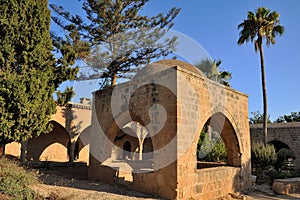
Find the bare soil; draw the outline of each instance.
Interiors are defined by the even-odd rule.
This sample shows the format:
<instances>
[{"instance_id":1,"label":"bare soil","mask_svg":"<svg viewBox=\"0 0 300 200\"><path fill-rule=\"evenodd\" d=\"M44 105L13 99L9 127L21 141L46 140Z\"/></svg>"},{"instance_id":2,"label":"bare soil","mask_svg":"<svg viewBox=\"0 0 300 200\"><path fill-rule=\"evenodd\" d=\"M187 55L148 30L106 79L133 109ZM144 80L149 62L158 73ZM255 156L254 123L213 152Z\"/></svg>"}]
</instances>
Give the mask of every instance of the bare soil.
<instances>
[{"instance_id":1,"label":"bare soil","mask_svg":"<svg viewBox=\"0 0 300 200\"><path fill-rule=\"evenodd\" d=\"M106 184L99 182L94 182L88 181L88 174L87 165L80 163L75 163L75 165L71 167L55 167L39 169L40 179L41 183L32 186L44 199L55 200L81 200L85 199L88 200L92 199L99 200L122 200L159 199L161 199L152 195L142 193L130 190L124 187ZM284 199L295 200L300 200L300 194L282 195L277 195L273 193L270 185L265 184L263 185L257 185L255 191L249 194L245 195L231 194L224 198L224 200L240 199L255 200L280 200ZM0 193L0 200L2 197Z\"/></svg>"},{"instance_id":2,"label":"bare soil","mask_svg":"<svg viewBox=\"0 0 300 200\"><path fill-rule=\"evenodd\" d=\"M53 167L49 168L39 169L41 183L31 187L35 190L43 197L47 199L51 199L72 200L93 199L106 200L123 200L152 199L158 199L151 195L146 194L130 190L124 187L106 184L99 182L93 182L86 180L88 179L87 172L88 174L87 166L82 164L76 164L72 167Z\"/></svg>"}]
</instances>

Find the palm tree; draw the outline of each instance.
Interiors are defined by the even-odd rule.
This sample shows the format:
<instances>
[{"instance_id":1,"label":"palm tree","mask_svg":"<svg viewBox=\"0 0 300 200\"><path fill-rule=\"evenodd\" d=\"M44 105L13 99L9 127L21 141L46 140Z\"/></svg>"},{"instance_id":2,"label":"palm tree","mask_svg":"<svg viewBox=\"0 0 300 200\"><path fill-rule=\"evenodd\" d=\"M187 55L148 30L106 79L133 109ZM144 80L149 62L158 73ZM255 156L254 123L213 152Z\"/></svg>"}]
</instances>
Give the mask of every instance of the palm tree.
<instances>
[{"instance_id":1,"label":"palm tree","mask_svg":"<svg viewBox=\"0 0 300 200\"><path fill-rule=\"evenodd\" d=\"M231 79L232 75L231 73L227 71L223 71L219 70L219 68L222 62L221 60L214 60L208 59L204 59L200 61L200 63L194 65L203 72L207 77L208 78L212 80L220 83L226 86L230 87L229 80Z\"/></svg>"},{"instance_id":2,"label":"palm tree","mask_svg":"<svg viewBox=\"0 0 300 200\"><path fill-rule=\"evenodd\" d=\"M239 34L238 44L241 45L249 41L254 42L255 52L259 51L260 55L261 67L262 87L263 95L263 120L264 140L264 144L267 145L267 129L268 109L267 102L266 81L264 61L263 41L265 41L267 46L274 45L275 43L275 37L278 35L282 35L284 31L284 27L280 25L279 17L280 15L275 11L272 12L268 9L264 7L261 7L256 10L256 14L248 10L248 15L245 21L238 25L238 29L242 29Z\"/></svg>"}]
</instances>

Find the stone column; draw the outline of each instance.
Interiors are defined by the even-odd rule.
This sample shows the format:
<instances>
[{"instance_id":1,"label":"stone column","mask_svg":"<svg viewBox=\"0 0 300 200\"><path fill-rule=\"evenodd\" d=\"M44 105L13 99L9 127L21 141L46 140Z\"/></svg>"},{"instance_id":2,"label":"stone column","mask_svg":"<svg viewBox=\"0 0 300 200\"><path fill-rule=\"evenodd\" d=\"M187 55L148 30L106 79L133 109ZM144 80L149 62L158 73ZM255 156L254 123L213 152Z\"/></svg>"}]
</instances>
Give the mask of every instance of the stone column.
<instances>
[{"instance_id":1,"label":"stone column","mask_svg":"<svg viewBox=\"0 0 300 200\"><path fill-rule=\"evenodd\" d=\"M139 141L139 160L142 160L143 159L142 155L143 157L143 147L144 141L148 133L148 132L145 127L141 126L138 122L137 124L137 129L136 133Z\"/></svg>"}]
</instances>

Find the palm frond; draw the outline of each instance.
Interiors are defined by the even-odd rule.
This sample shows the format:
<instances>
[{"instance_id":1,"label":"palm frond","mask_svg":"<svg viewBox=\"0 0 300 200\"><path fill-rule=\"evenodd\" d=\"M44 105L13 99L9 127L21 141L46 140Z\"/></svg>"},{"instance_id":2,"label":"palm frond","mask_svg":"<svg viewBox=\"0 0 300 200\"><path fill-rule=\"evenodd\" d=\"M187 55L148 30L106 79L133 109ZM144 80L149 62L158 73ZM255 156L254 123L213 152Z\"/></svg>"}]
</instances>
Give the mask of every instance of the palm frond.
<instances>
[{"instance_id":1,"label":"palm frond","mask_svg":"<svg viewBox=\"0 0 300 200\"><path fill-rule=\"evenodd\" d=\"M254 43L255 50L257 53L259 45L262 45L257 42L262 40L258 38L264 38L268 47L271 44L275 44L275 39L277 35L281 36L284 32L284 27L280 25L279 16L281 15L275 11L272 12L268 9L264 7L259 7L256 11L255 13L248 11L247 19L243 22L238 25L238 29L240 30L239 35L238 44L241 45L250 41Z\"/></svg>"}]
</instances>

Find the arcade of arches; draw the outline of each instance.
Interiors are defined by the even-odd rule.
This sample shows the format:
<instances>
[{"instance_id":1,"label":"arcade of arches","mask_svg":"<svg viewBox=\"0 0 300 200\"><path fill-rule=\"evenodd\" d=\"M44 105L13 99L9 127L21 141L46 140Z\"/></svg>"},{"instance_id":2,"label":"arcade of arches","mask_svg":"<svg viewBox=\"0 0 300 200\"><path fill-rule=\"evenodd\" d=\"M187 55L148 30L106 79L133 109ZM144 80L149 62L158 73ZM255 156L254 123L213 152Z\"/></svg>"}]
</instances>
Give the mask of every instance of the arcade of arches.
<instances>
[{"instance_id":1,"label":"arcade of arches","mask_svg":"<svg viewBox=\"0 0 300 200\"><path fill-rule=\"evenodd\" d=\"M52 115L52 119L50 122L53 126L52 125L53 130L48 134L42 134L39 136L28 140L27 145L26 161L44 161L67 162L70 160L71 146L70 144L73 143L73 149L74 159L79 162L84 162L88 163L89 151L89 136L90 130L89 130L91 118L91 106L83 102L79 104L75 103L70 103L72 110L71 108L72 121L73 124L79 134L75 138L73 134L69 134L66 127L68 119L66 116L66 112L64 107L57 107L57 114ZM21 144L14 142L5 146L5 154L11 155L16 157L20 157L21 153ZM81 99L86 101L86 97Z\"/></svg>"}]
</instances>

